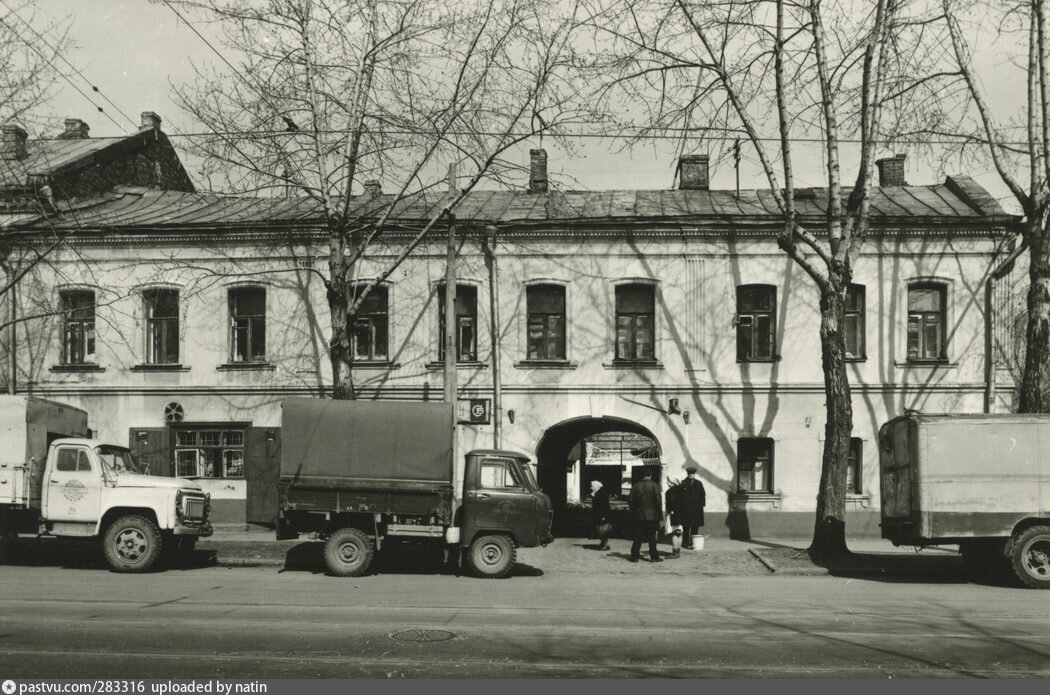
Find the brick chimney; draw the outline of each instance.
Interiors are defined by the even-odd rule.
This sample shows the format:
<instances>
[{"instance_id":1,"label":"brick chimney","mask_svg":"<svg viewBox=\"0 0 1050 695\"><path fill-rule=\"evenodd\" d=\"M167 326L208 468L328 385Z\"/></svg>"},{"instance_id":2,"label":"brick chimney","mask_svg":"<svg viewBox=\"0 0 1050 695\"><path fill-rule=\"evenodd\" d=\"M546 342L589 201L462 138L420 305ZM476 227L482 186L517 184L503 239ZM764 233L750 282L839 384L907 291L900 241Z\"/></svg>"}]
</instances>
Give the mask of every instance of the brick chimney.
<instances>
[{"instance_id":1,"label":"brick chimney","mask_svg":"<svg viewBox=\"0 0 1050 695\"><path fill-rule=\"evenodd\" d=\"M381 184L379 180L371 179L373 180L366 180L363 185L365 195L370 199L376 198L382 194Z\"/></svg>"},{"instance_id":2,"label":"brick chimney","mask_svg":"<svg viewBox=\"0 0 1050 695\"><path fill-rule=\"evenodd\" d=\"M548 191L547 154L544 149L530 149L530 156L531 159L530 166L529 193L544 193Z\"/></svg>"},{"instance_id":3,"label":"brick chimney","mask_svg":"<svg viewBox=\"0 0 1050 695\"><path fill-rule=\"evenodd\" d=\"M151 130L160 131L162 119L159 115L151 111L145 111L141 113L141 122L139 130L142 131Z\"/></svg>"},{"instance_id":4,"label":"brick chimney","mask_svg":"<svg viewBox=\"0 0 1050 695\"><path fill-rule=\"evenodd\" d=\"M682 155L679 160L678 167L679 190L709 190L709 155L704 154Z\"/></svg>"},{"instance_id":5,"label":"brick chimney","mask_svg":"<svg viewBox=\"0 0 1050 695\"><path fill-rule=\"evenodd\" d=\"M0 129L1 134L0 139L0 158L7 160L18 160L25 159L28 155L26 144L28 135L26 131L18 125L10 124L5 124Z\"/></svg>"},{"instance_id":6,"label":"brick chimney","mask_svg":"<svg viewBox=\"0 0 1050 695\"><path fill-rule=\"evenodd\" d=\"M892 186L903 186L907 185L904 174L904 169L906 154L897 154L892 157L883 158L875 161L879 171L879 186L883 187Z\"/></svg>"},{"instance_id":7,"label":"brick chimney","mask_svg":"<svg viewBox=\"0 0 1050 695\"><path fill-rule=\"evenodd\" d=\"M59 139L85 139L89 137L89 125L82 120L74 118L64 119L64 131L59 135Z\"/></svg>"}]
</instances>

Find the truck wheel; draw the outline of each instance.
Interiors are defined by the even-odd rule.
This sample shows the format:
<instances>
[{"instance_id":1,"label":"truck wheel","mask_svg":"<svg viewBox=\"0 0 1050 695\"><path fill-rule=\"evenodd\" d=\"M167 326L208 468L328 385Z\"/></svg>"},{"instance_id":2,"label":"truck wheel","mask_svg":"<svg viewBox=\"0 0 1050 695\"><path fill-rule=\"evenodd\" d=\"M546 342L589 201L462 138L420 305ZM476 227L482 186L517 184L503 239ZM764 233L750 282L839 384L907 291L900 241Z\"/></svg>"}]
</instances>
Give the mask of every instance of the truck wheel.
<instances>
[{"instance_id":1,"label":"truck wheel","mask_svg":"<svg viewBox=\"0 0 1050 695\"><path fill-rule=\"evenodd\" d=\"M1028 587L1036 589L1050 589L1050 526L1034 526L1026 529L1015 539L1011 555L1011 560L1014 572L1020 581Z\"/></svg>"},{"instance_id":2,"label":"truck wheel","mask_svg":"<svg viewBox=\"0 0 1050 695\"><path fill-rule=\"evenodd\" d=\"M511 572L516 560L516 550L509 537L496 535L479 536L471 545L467 557L470 568L476 576L483 578L504 578Z\"/></svg>"},{"instance_id":3,"label":"truck wheel","mask_svg":"<svg viewBox=\"0 0 1050 695\"><path fill-rule=\"evenodd\" d=\"M368 535L356 528L343 528L332 534L326 542L324 554L327 567L334 575L349 577L360 576L367 572L372 562L374 555L372 542Z\"/></svg>"},{"instance_id":4,"label":"truck wheel","mask_svg":"<svg viewBox=\"0 0 1050 695\"><path fill-rule=\"evenodd\" d=\"M156 565L161 556L162 546L162 535L156 524L149 519L138 515L128 515L119 518L109 525L103 537L103 549L107 562L114 571L126 573L137 573L149 571Z\"/></svg>"}]
</instances>

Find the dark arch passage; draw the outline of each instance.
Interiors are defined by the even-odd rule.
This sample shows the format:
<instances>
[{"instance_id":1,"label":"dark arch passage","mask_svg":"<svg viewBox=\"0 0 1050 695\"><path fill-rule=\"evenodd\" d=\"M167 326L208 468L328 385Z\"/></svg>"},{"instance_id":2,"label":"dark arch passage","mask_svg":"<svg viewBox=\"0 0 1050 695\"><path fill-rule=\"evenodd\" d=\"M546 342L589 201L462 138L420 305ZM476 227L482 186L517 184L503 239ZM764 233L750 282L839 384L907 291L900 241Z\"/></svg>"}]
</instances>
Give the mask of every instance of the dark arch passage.
<instances>
[{"instance_id":1,"label":"dark arch passage","mask_svg":"<svg viewBox=\"0 0 1050 695\"><path fill-rule=\"evenodd\" d=\"M596 417L584 416L563 421L547 429L537 444L536 453L538 480L541 488L550 496L554 509L554 524L556 533L565 531L566 512L568 495L568 473L573 461L580 459L583 443L587 438L608 433L625 433L639 436L636 441L649 440L648 446L655 450L654 455L659 458L661 451L659 441L647 428L631 420L607 416ZM619 480L618 469L614 477Z\"/></svg>"}]
</instances>

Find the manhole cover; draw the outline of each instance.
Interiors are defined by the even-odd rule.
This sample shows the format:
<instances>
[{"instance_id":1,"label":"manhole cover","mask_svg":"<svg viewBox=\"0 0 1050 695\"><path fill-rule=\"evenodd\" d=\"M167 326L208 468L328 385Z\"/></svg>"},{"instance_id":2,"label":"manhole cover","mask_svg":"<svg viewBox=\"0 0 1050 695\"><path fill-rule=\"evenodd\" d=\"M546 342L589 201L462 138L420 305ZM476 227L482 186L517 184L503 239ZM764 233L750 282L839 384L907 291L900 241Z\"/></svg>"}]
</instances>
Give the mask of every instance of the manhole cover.
<instances>
[{"instance_id":1,"label":"manhole cover","mask_svg":"<svg viewBox=\"0 0 1050 695\"><path fill-rule=\"evenodd\" d=\"M454 633L449 631L437 629L412 629L394 633L390 636L396 640L408 642L439 642L451 640L455 637Z\"/></svg>"}]
</instances>

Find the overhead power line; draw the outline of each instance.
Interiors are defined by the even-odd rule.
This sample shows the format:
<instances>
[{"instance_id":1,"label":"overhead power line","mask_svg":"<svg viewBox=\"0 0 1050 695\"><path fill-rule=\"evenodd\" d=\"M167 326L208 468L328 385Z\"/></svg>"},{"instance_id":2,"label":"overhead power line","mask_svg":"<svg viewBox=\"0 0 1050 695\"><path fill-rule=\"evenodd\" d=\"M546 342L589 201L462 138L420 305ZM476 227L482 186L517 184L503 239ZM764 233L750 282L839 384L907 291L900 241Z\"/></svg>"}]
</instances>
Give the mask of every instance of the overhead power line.
<instances>
[{"instance_id":1,"label":"overhead power line","mask_svg":"<svg viewBox=\"0 0 1050 695\"><path fill-rule=\"evenodd\" d=\"M737 129L708 127L698 131L690 129L665 129L666 133L626 133L620 134L598 133L560 133L557 137L584 139L609 140L678 140L685 134L703 135L708 132L716 131L720 137L745 134ZM190 138L242 136L265 137L309 135L346 135L349 131L345 129L329 129L313 131L309 129L292 130L222 130L169 134L170 138ZM469 131L384 130L383 135L461 136L526 137L533 133L526 132ZM967 140L976 144L988 144L975 140L972 136L960 135L950 138L943 136L937 139L893 139L892 144L913 145L955 145ZM819 138L791 137L789 141L795 143L825 144L827 140ZM1028 147L1028 141L997 141L999 146ZM838 143L861 144L861 139L839 138ZM781 137L758 137L759 142L781 142Z\"/></svg>"}]
</instances>

